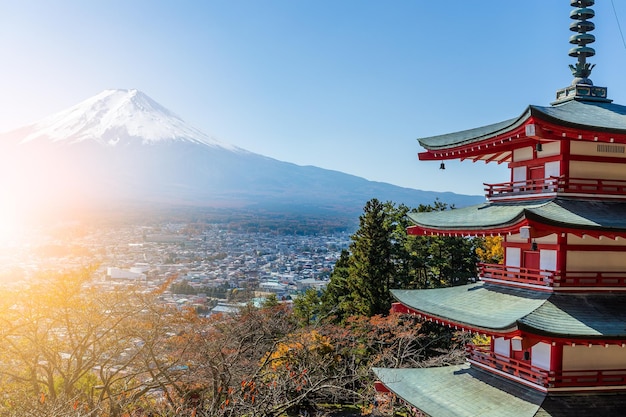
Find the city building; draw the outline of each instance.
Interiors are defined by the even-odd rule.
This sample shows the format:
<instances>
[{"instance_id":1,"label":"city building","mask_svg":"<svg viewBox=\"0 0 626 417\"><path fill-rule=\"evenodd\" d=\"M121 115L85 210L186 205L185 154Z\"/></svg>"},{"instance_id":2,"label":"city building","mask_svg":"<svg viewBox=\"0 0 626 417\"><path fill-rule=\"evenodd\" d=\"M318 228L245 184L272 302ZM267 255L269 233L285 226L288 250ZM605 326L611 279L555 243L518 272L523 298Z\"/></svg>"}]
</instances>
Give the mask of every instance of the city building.
<instances>
[{"instance_id":1,"label":"city building","mask_svg":"<svg viewBox=\"0 0 626 417\"><path fill-rule=\"evenodd\" d=\"M394 290L394 311L409 313L457 330L487 336L487 345L467 345L467 364L425 369L375 369L378 391L394 393L419 415L440 416L592 416L626 415L626 107L609 101L606 88L594 86L589 78L593 67L586 59L596 53L589 45L593 42L593 0L573 0L570 56L578 58L572 67L573 84L556 92L556 100L549 106L529 106L519 117L488 126L419 140L425 151L419 155L420 160L443 161L454 159L506 163L510 169L510 182L486 185L486 203L476 206L437 212L411 214L410 234L454 236L499 236L503 237L504 263L495 265L479 264L479 283L442 289Z\"/></svg>"}]
</instances>

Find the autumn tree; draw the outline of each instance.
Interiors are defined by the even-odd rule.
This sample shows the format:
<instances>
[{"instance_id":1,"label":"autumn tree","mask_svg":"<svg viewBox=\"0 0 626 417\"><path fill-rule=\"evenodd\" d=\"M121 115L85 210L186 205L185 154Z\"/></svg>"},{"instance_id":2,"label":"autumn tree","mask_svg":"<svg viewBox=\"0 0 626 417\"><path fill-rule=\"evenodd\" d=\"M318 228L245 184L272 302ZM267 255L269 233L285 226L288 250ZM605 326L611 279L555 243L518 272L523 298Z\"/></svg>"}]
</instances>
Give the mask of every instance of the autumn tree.
<instances>
[{"instance_id":1,"label":"autumn tree","mask_svg":"<svg viewBox=\"0 0 626 417\"><path fill-rule=\"evenodd\" d=\"M476 253L480 261L484 263L491 264L501 264L504 260L504 250L502 244L502 240L503 240L501 236L487 236L483 238L478 240L478 244L476 249Z\"/></svg>"},{"instance_id":2,"label":"autumn tree","mask_svg":"<svg viewBox=\"0 0 626 417\"><path fill-rule=\"evenodd\" d=\"M132 378L132 358L123 355L135 345L132 335L126 332L126 322L139 314L141 308L128 300L128 293L109 292L105 294L88 284L92 270L85 270L40 278L27 289L12 294L10 308L3 307L0 317L3 321L0 348L0 393L5 398L15 398L12 402L6 403L4 409L0 408L0 415L27 415L27 410L36 407L43 416L52 410L58 414L62 409L115 416L121 412L120 399L137 387L139 383Z\"/></svg>"}]
</instances>

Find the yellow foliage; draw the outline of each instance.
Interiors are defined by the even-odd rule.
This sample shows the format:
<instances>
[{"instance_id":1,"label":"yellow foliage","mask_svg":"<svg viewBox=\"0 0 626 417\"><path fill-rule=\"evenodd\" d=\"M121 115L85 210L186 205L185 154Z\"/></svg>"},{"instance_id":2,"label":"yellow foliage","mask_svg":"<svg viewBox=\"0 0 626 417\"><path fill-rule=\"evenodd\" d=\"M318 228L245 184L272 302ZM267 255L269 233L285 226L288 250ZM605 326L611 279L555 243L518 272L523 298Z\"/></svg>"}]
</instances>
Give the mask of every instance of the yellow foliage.
<instances>
[{"instance_id":1,"label":"yellow foliage","mask_svg":"<svg viewBox=\"0 0 626 417\"><path fill-rule=\"evenodd\" d=\"M488 236L483 239L483 246L476 248L476 253L479 258L481 262L485 263L498 264L502 264L504 260L504 251L502 245L503 240L501 236Z\"/></svg>"},{"instance_id":2,"label":"yellow foliage","mask_svg":"<svg viewBox=\"0 0 626 417\"><path fill-rule=\"evenodd\" d=\"M309 332L296 335L290 335L288 341L279 343L273 352L266 354L263 360L269 362L271 369L275 371L283 367L288 367L295 362L297 362L297 358L307 352L319 355L324 355L333 351L334 349L330 338L321 334L316 329Z\"/></svg>"}]
</instances>

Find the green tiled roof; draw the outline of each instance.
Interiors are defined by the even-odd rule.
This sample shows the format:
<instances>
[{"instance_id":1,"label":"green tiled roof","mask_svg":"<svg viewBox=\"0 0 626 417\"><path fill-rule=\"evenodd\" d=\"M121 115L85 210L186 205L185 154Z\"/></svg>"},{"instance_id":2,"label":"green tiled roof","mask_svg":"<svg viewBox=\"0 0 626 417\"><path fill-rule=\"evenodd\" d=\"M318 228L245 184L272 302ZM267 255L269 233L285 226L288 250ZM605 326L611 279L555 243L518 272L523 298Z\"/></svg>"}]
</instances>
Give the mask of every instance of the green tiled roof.
<instances>
[{"instance_id":1,"label":"green tiled roof","mask_svg":"<svg viewBox=\"0 0 626 417\"><path fill-rule=\"evenodd\" d=\"M564 395L543 393L466 365L435 368L411 369L391 369L377 368L373 369L376 376L384 385L408 403L432 417L567 417L590 416L598 417L621 416L626 414L626 393L584 393Z\"/></svg>"},{"instance_id":2,"label":"green tiled roof","mask_svg":"<svg viewBox=\"0 0 626 417\"><path fill-rule=\"evenodd\" d=\"M547 203L545 201L535 202L529 203L487 203L466 207L443 211L438 211L414 213L409 213L408 216L411 221L418 225L431 228L438 228L444 230L465 230L469 228L482 229L486 229L503 226L515 223L523 217L525 209L537 207Z\"/></svg>"},{"instance_id":3,"label":"green tiled roof","mask_svg":"<svg viewBox=\"0 0 626 417\"><path fill-rule=\"evenodd\" d=\"M586 339L601 338L626 338L626 294L559 294L504 287L482 283L438 289L412 290L392 290L392 295L401 303L417 311L455 323L488 331L504 332L519 329L538 334Z\"/></svg>"},{"instance_id":4,"label":"green tiled roof","mask_svg":"<svg viewBox=\"0 0 626 417\"><path fill-rule=\"evenodd\" d=\"M538 334L557 334L564 337L593 338L626 338L626 295L620 294L586 295L564 294L553 294L549 299L533 312L519 320L520 329L526 329Z\"/></svg>"},{"instance_id":5,"label":"green tiled roof","mask_svg":"<svg viewBox=\"0 0 626 417\"><path fill-rule=\"evenodd\" d=\"M475 230L479 231L512 225L525 218L549 225L555 225L577 229L590 229L620 231L626 231L626 202L614 202L575 200L563 198L556 198L549 200L518 202L491 202L473 206L443 211L416 213L408 214L409 219L414 223L419 226L445 231L464 230Z\"/></svg>"},{"instance_id":6,"label":"green tiled roof","mask_svg":"<svg viewBox=\"0 0 626 417\"><path fill-rule=\"evenodd\" d=\"M570 227L576 227L585 229L603 229L626 230L626 203L622 202L612 202L592 200L590 201L558 198L551 202L534 208L529 208L526 215L529 219L542 220L548 223L559 224Z\"/></svg>"},{"instance_id":7,"label":"green tiled roof","mask_svg":"<svg viewBox=\"0 0 626 417\"><path fill-rule=\"evenodd\" d=\"M393 297L403 304L418 311L446 319L453 322L487 330L498 330L502 331L513 330L517 328L517 320L529 314L541 306L549 296L549 293L501 287L480 283L468 285L446 288L418 290L392 290Z\"/></svg>"},{"instance_id":8,"label":"green tiled roof","mask_svg":"<svg viewBox=\"0 0 626 417\"><path fill-rule=\"evenodd\" d=\"M373 370L379 380L388 388L407 402L430 416L439 417L533 417L537 412L546 394L521 386L472 368L467 365L435 368L411 369L389 369L377 368Z\"/></svg>"},{"instance_id":9,"label":"green tiled roof","mask_svg":"<svg viewBox=\"0 0 626 417\"><path fill-rule=\"evenodd\" d=\"M497 123L477 128L451 133L441 135L418 139L420 145L429 150L445 149L472 143L478 142L484 139L495 136L522 125L528 115L524 114L519 118L512 119Z\"/></svg>"},{"instance_id":10,"label":"green tiled roof","mask_svg":"<svg viewBox=\"0 0 626 417\"><path fill-rule=\"evenodd\" d=\"M436 136L417 139L426 150L441 150L478 142L501 134L520 126L531 116L566 126L619 133L626 133L626 106L609 103L576 101L572 100L553 106L529 106L519 117L482 127Z\"/></svg>"},{"instance_id":11,"label":"green tiled roof","mask_svg":"<svg viewBox=\"0 0 626 417\"><path fill-rule=\"evenodd\" d=\"M626 133L626 106L611 103L593 102L589 102L572 100L561 104L553 106L530 106L534 116L538 116L551 121L560 122L573 126L595 130L599 130L610 131L620 133Z\"/></svg>"}]
</instances>

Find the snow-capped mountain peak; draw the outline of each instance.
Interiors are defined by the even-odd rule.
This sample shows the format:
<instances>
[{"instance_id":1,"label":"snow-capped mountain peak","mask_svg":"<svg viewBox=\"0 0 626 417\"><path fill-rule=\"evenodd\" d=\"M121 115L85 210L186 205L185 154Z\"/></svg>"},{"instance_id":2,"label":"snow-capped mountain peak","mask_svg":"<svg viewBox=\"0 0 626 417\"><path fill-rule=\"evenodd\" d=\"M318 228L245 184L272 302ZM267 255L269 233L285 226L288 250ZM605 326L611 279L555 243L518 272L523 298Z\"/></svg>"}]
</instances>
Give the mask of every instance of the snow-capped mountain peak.
<instances>
[{"instance_id":1,"label":"snow-capped mountain peak","mask_svg":"<svg viewBox=\"0 0 626 417\"><path fill-rule=\"evenodd\" d=\"M86 141L93 141L105 146L120 146L132 143L152 144L161 142L176 141L192 142L211 146L240 151L236 146L220 142L186 123L181 118L140 91L132 89L130 90L107 90L78 104L44 119L30 126L32 132L22 139L22 143L43 139L58 143L74 143Z\"/></svg>"}]
</instances>

